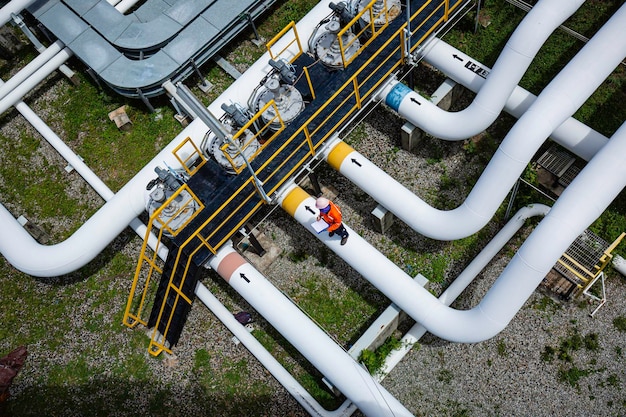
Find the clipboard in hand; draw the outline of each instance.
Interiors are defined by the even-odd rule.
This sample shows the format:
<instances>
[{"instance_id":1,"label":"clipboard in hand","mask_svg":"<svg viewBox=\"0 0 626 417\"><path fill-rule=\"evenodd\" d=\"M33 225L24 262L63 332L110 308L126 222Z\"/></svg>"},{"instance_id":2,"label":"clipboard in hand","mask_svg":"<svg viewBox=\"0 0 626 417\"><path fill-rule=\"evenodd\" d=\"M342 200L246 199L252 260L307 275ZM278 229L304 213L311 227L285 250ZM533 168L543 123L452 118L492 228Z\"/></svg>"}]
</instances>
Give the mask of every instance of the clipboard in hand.
<instances>
[{"instance_id":1,"label":"clipboard in hand","mask_svg":"<svg viewBox=\"0 0 626 417\"><path fill-rule=\"evenodd\" d=\"M311 225L315 231L318 234L327 229L330 226L322 219L320 219L315 222L311 223Z\"/></svg>"}]
</instances>

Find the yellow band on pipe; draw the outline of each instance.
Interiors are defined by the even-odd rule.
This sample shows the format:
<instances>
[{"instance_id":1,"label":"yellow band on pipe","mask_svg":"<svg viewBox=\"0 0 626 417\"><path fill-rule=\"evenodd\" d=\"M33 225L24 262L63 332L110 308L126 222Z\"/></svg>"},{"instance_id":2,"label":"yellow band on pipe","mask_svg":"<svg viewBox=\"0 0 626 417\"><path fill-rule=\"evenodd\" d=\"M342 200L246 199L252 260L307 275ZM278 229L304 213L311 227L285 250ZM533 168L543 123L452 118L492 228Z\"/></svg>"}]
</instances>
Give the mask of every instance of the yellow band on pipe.
<instances>
[{"instance_id":1,"label":"yellow band on pipe","mask_svg":"<svg viewBox=\"0 0 626 417\"><path fill-rule=\"evenodd\" d=\"M338 172L343 161L348 155L354 151L354 149L344 142L340 141L329 153L327 158L327 162L335 169L336 169Z\"/></svg>"},{"instance_id":2,"label":"yellow band on pipe","mask_svg":"<svg viewBox=\"0 0 626 417\"><path fill-rule=\"evenodd\" d=\"M281 205L284 210L294 218L296 210L302 202L311 196L305 191L301 188L296 186L283 200Z\"/></svg>"}]
</instances>

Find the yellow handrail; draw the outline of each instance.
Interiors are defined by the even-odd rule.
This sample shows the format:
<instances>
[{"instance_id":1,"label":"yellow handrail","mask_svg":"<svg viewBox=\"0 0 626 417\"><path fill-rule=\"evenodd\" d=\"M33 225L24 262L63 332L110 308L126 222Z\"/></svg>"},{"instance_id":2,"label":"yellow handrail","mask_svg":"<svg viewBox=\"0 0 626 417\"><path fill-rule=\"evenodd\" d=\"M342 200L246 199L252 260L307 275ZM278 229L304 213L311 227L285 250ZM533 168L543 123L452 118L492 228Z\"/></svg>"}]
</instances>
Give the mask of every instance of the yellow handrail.
<instances>
[{"instance_id":1,"label":"yellow handrail","mask_svg":"<svg viewBox=\"0 0 626 417\"><path fill-rule=\"evenodd\" d=\"M365 100L371 96L389 76L402 64L403 54L399 54L396 61L383 74L378 74L381 68L399 52L402 52L402 42L391 51L386 51L392 41L400 39L406 27L405 23L381 45L351 77L319 108L254 172L264 182L273 177L275 171L261 178L262 172L277 158L282 158L281 164L275 169L283 167L288 160L301 148L301 144L287 156L282 154L285 148L301 137L310 149L299 161L295 161L295 166L285 177L293 173L304 160L312 155L332 133L332 129L321 137L313 139L336 113L338 108L343 106L350 100L354 100L354 104L339 121L332 121L337 125L344 123L354 112L363 106ZM297 41L301 49L295 28L295 24L292 22L268 43L268 50L273 58L280 56L288 47ZM296 38L277 54L271 52L271 47L284 35L293 29ZM216 212L224 209L237 195L245 190L252 183L248 179ZM218 224L211 227L212 233L205 237L208 241L232 219L230 215ZM371 68L371 63L385 51L387 55L375 68ZM454 10L463 1L459 0L451 7L443 2L438 7L447 8L448 12ZM322 121L316 119L331 106L335 108ZM374 76L379 79L366 89L362 87ZM217 244L210 245L210 249L214 252L219 245L227 240L228 235ZM411 16L413 20L424 10L426 4ZM280 187L281 181L266 192L270 194ZM240 228L243 223L239 221L236 226L231 228L231 234ZM254 192L251 188L251 193L245 198L244 202L248 202L254 196ZM415 42L415 47L431 33L429 32ZM443 16L437 23L447 20L447 16ZM264 202L259 202L254 209L261 206ZM204 227L215 217L211 216ZM336 99L345 94L338 103ZM429 19L433 14L429 14L424 20ZM242 202L234 211L241 207ZM246 220L251 216L245 216Z\"/></svg>"},{"instance_id":2,"label":"yellow handrail","mask_svg":"<svg viewBox=\"0 0 626 417\"><path fill-rule=\"evenodd\" d=\"M181 143L172 150L173 154L185 170L190 177L197 172L207 161L207 160L199 149L191 139L190 137L186 137ZM178 152L184 148L188 148L190 147L192 148L187 157L182 159ZM193 169L189 167L194 163ZM195 163L198 159L201 162Z\"/></svg>"},{"instance_id":3,"label":"yellow handrail","mask_svg":"<svg viewBox=\"0 0 626 417\"><path fill-rule=\"evenodd\" d=\"M141 249L124 315L123 322L125 325L132 328L138 324L146 325L147 321L142 316L147 300L147 296L151 289L150 284L152 276L155 272L161 274L163 271L158 255L162 242L163 235L166 230L171 233L181 230L205 207L202 203L189 188L186 184L183 184L168 200L151 215L148 224ZM197 205L197 209L194 213L190 214L188 219L175 231L168 224L176 217L172 215L168 221L163 221L160 216L163 210L184 192L188 194ZM148 243L154 226L158 231L156 246L151 256L146 255L149 249ZM137 296L137 292L140 285L140 278L143 278L142 288ZM190 199L183 206L181 210L190 205ZM147 264L147 271L144 270ZM180 214L180 210L176 213Z\"/></svg>"},{"instance_id":4,"label":"yellow handrail","mask_svg":"<svg viewBox=\"0 0 626 417\"><path fill-rule=\"evenodd\" d=\"M365 102L404 61L404 38L406 27L405 23L382 43L325 103L321 106L255 170L255 175L265 183L275 178L279 171L282 176L267 190L268 194L274 193L324 142L336 129L327 127L331 121L336 126L343 123L364 106ZM205 248L213 254L266 202L258 197L253 179L251 175L181 244L166 291L166 296L175 293L172 313L180 301L187 303L192 302L182 291L193 257ZM138 323L147 324L142 317L150 293L152 273L164 273L157 255L163 234L168 233L173 236L190 223L192 219L187 219L182 227L172 228L169 224L176 216L182 214L195 200L199 207L198 213L205 208L185 183L180 190L152 215L136 269L124 317L124 324L132 328ZM339 34L344 69L364 48L370 45L373 39L368 40L352 58L346 59L344 50L352 46L349 42L344 44L341 35L345 33L348 27L357 27L358 21L365 13L369 13L369 23L363 26L361 32L366 31L374 38L382 33L390 22L386 2L382 14L375 15L372 8L376 0L372 0ZM253 139L262 140L269 128L277 122L280 126L248 160L253 160L261 150L277 139L285 127L275 103L271 101L258 111L253 118L232 137L236 140L241 138L272 105L276 114L275 118L265 122ZM282 58L292 45L297 44L298 51L291 54L291 63L303 53L295 23L291 22L266 45L272 59ZM188 137L173 152L191 177L207 161L203 158L192 170L190 162L202 154ZM413 42L412 52L440 23L448 20L449 14L464 1L458 0L452 6L448 0L443 0L435 10L412 28L411 36L422 30L424 22L443 7L443 16L417 40ZM173 317L171 313L160 336L157 326L152 335L149 350L151 354L156 355L165 350L171 352L165 341ZM160 218L160 213L172 200L185 190L190 195L167 221ZM148 257L147 238L154 225L158 228L157 249ZM294 37L276 54L272 48L291 30ZM314 100L315 94L308 68L304 67L303 71ZM234 159L239 155L225 154L236 172L242 172L243 166L235 166ZM430 0L411 16L411 21L420 17ZM188 150L189 157L182 158L177 154L183 149ZM180 280L176 285L173 281L177 271L182 272ZM164 313L164 304L159 307L159 324ZM183 267L180 254L184 252L188 258ZM384 26L377 26L373 24L382 20L384 12ZM251 144L251 138L243 144L242 150ZM286 172L281 171L289 163L292 167ZM341 107L344 113L341 117L336 116ZM391 43L398 40L399 44L390 48ZM219 214L221 220L212 225ZM256 198L256 203L249 207L251 201Z\"/></svg>"},{"instance_id":5,"label":"yellow handrail","mask_svg":"<svg viewBox=\"0 0 626 417\"><path fill-rule=\"evenodd\" d=\"M296 42L298 47L298 51L289 61L290 63L294 62L303 52L302 48L297 31L297 28L295 22L291 21L288 25L266 44L267 51L272 59L276 60L292 46ZM275 45L288 31L293 30L294 35L294 39L287 43L287 45L276 54L272 51L271 47Z\"/></svg>"},{"instance_id":6,"label":"yellow handrail","mask_svg":"<svg viewBox=\"0 0 626 417\"><path fill-rule=\"evenodd\" d=\"M245 157L242 152L252 144L256 140L261 141L267 131L272 130L271 125L278 123L279 127L272 134L269 139L265 140L263 145L252 154L247 157L250 163L263 149L263 147L267 145L284 130L285 124L280 115L278 108L273 99L267 103L233 136L233 141L237 141L241 137L247 133L250 129L259 119L263 120L262 116L271 108L274 110L274 116L261 127L256 134L252 135L240 148L233 156L228 151L230 143L226 142L220 147L220 149L231 165L234 171L238 174L245 168L245 163L239 164L236 162L237 156Z\"/></svg>"}]
</instances>

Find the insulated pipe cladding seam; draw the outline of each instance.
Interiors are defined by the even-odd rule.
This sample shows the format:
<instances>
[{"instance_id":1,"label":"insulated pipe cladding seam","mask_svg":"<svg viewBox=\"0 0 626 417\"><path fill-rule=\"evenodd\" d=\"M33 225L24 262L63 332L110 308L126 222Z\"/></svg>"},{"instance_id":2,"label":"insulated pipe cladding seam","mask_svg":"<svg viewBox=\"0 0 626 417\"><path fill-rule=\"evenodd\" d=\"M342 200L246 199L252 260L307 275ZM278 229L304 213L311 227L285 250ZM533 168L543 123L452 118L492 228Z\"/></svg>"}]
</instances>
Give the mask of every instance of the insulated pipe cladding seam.
<instances>
[{"instance_id":1,"label":"insulated pipe cladding seam","mask_svg":"<svg viewBox=\"0 0 626 417\"><path fill-rule=\"evenodd\" d=\"M511 36L497 60L485 83L470 106L461 111L452 113L441 109L431 102L425 99L405 85L396 80L389 82L377 96L385 99L385 103L413 124L421 128L433 136L448 140L463 140L482 132L495 121L513 91L542 45L552 32L557 28L583 4L585 0L541 0L530 11Z\"/></svg>"},{"instance_id":2,"label":"insulated pipe cladding seam","mask_svg":"<svg viewBox=\"0 0 626 417\"><path fill-rule=\"evenodd\" d=\"M478 92L486 82L485 74L489 73L491 69L438 38L433 38L420 54L426 62L443 72L446 76L474 92ZM608 138L570 116L566 121L550 134L550 138L579 157L587 161L591 159L599 149L607 143ZM507 100L504 109L510 114L519 119L536 99L535 95L517 85Z\"/></svg>"},{"instance_id":3,"label":"insulated pipe cladding seam","mask_svg":"<svg viewBox=\"0 0 626 417\"><path fill-rule=\"evenodd\" d=\"M346 144L338 140L329 143L323 152L329 164L340 172L416 231L428 237L441 240L452 240L466 237L478 231L488 222L545 139L577 110L622 60L626 54L626 38L623 34L623 29L626 25L626 6L622 6L596 34L550 83L508 133L463 204L455 209L448 211L439 210L430 206Z\"/></svg>"},{"instance_id":4,"label":"insulated pipe cladding seam","mask_svg":"<svg viewBox=\"0 0 626 417\"><path fill-rule=\"evenodd\" d=\"M412 416L412 414L345 351L339 346L315 324L295 305L229 245L224 245L209 261L209 265L287 340L368 417L388 417Z\"/></svg>"}]
</instances>

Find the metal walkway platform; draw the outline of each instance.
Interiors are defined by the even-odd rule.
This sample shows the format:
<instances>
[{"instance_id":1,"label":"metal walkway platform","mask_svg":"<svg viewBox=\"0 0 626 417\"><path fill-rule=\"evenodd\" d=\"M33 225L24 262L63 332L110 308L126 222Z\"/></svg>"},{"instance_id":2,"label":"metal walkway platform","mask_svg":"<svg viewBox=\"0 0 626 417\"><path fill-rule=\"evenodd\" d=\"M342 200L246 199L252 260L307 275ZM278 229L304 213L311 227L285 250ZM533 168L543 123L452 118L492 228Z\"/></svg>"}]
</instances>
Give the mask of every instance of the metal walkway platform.
<instances>
[{"instance_id":1,"label":"metal walkway platform","mask_svg":"<svg viewBox=\"0 0 626 417\"><path fill-rule=\"evenodd\" d=\"M337 70L317 63L307 54L300 55L292 64L297 70L302 84L299 90L305 93L308 89L302 75L303 68L307 68L315 98L307 97L310 101L302 112L270 143L263 145L262 151L251 161L251 165L264 187L266 194L270 196L316 154L316 150L344 123L370 103L373 93L391 73L401 70L403 62L403 44L402 26L406 23L405 19L397 18L367 46L367 50L357 56L345 69ZM183 250L196 253L197 262L203 262L241 228L252 215L265 203L258 192L247 169L235 177L227 174L211 159L186 183L207 207L173 240L178 245L188 246ZM412 45L417 48L429 35L447 23L445 2L431 2L425 5L420 1L414 1L412 7L420 12L413 17ZM470 2L457 1L453 7L460 8ZM199 252L195 252L201 240L206 248ZM201 238L194 244L187 241L194 236Z\"/></svg>"}]
</instances>

